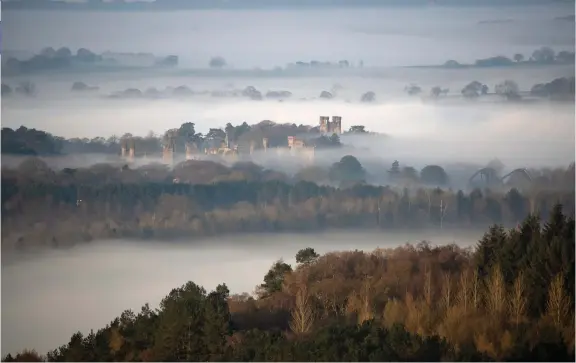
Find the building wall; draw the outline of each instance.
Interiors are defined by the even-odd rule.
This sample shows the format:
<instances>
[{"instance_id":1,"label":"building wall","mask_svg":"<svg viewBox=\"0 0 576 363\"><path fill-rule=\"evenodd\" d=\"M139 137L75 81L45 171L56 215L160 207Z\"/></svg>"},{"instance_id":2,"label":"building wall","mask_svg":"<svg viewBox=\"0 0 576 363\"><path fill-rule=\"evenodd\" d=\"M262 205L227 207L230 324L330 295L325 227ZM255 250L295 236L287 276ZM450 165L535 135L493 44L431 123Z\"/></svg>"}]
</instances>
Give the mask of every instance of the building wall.
<instances>
[{"instance_id":1,"label":"building wall","mask_svg":"<svg viewBox=\"0 0 576 363\"><path fill-rule=\"evenodd\" d=\"M321 134L322 133L328 133L330 128L330 124L329 117L327 116L320 116L319 126Z\"/></svg>"},{"instance_id":2,"label":"building wall","mask_svg":"<svg viewBox=\"0 0 576 363\"><path fill-rule=\"evenodd\" d=\"M325 116L320 116L319 129L322 134L328 134L330 135L335 133L339 135L342 133L342 127L341 116L332 116L332 121L330 121L329 117Z\"/></svg>"},{"instance_id":3,"label":"building wall","mask_svg":"<svg viewBox=\"0 0 576 363\"><path fill-rule=\"evenodd\" d=\"M342 133L342 117L338 116L332 116L332 132L330 133L335 133L339 135Z\"/></svg>"}]
</instances>

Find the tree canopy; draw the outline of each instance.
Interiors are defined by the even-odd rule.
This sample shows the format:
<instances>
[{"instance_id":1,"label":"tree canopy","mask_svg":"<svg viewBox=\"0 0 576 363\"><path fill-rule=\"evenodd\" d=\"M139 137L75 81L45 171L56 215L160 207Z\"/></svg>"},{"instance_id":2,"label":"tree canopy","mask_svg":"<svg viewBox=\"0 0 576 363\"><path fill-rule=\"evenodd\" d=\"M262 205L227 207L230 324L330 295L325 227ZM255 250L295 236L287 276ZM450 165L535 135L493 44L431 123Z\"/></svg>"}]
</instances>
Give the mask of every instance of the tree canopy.
<instances>
[{"instance_id":1,"label":"tree canopy","mask_svg":"<svg viewBox=\"0 0 576 363\"><path fill-rule=\"evenodd\" d=\"M574 279L575 253L574 218L566 215L560 205L554 205L546 222L533 215L529 216L516 228L507 230L498 225L491 226L474 249L464 249L455 245L435 246L426 242L370 252L356 251L331 252L319 257L310 247L299 251L296 258L302 262L296 269L282 261L276 261L265 276L259 296L231 295L226 284L220 284L210 292L192 282L171 290L155 310L146 303L139 312L125 311L104 327L85 335L79 332L72 335L69 342L43 356L31 350L6 355L4 361L347 361L574 361Z\"/></svg>"}]
</instances>

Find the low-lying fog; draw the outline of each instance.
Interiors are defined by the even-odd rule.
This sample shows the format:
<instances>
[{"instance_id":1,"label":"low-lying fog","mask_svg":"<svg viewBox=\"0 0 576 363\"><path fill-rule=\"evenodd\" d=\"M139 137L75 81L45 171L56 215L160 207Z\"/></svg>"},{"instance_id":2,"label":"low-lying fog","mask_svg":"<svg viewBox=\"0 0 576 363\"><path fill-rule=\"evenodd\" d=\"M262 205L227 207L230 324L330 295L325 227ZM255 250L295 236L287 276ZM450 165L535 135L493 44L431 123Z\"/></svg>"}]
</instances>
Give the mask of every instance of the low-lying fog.
<instances>
[{"instance_id":1,"label":"low-lying fog","mask_svg":"<svg viewBox=\"0 0 576 363\"><path fill-rule=\"evenodd\" d=\"M80 99L37 96L39 99L3 99L2 119L3 126L16 128L23 125L48 131L56 135L68 137L88 137L120 135L128 132L142 136L151 131L162 133L170 128L178 127L184 122L195 122L197 131L206 133L210 127L223 127L228 122L239 124L244 121L254 124L266 119L281 123L316 125L320 115L339 115L343 117L343 128L347 129L353 125L365 125L367 130L384 133L391 137L385 142L368 139L342 141L358 147L368 148L370 154L399 160L403 163L415 166L433 163L443 164L457 162L484 163L497 156L509 167L565 166L574 159L574 105L544 102L519 104L494 101L424 103L419 99L402 95L402 85L408 82L397 81L397 95L378 93L375 104L361 104L356 98L348 104L340 94L333 100L299 100L295 98L281 102L268 100L256 101L237 99L225 99L195 96L185 100L117 100L85 98ZM386 84L388 80L373 80L358 84L341 82L346 91L356 94L357 98L366 90L377 89L379 84ZM278 81L278 86L270 89L287 89L297 94L296 81ZM329 82L319 82L314 94L316 98L323 86L330 87ZM461 80L458 90L475 77L461 74L467 81ZM258 84L245 79L243 86L252 84L267 89ZM519 82L524 88L533 82ZM540 81L553 79L543 75Z\"/></svg>"},{"instance_id":2,"label":"low-lying fog","mask_svg":"<svg viewBox=\"0 0 576 363\"><path fill-rule=\"evenodd\" d=\"M522 53L528 58L535 49L548 45L557 51L574 49L574 23L555 19L574 13L573 5L549 3L544 6L491 7L487 6L459 7L425 6L403 8L296 10L190 11L153 13L145 12L6 12L3 21L3 49L37 52L46 46L78 48L85 47L95 52L151 52L158 55L176 54L180 56L179 70L150 70L108 73L57 72L52 74L7 77L2 81L14 87L22 80L34 81L39 92L37 97L2 97L3 127L35 127L63 137L89 137L131 134L144 135L151 130L158 133L186 122L195 122L197 131L206 132L211 127L222 127L228 122L253 124L262 120L317 125L319 115L339 115L343 117L343 129L362 123L371 131L381 132L392 136L386 143L361 140L360 146L369 147L370 153L417 166L431 163L470 162L483 164L497 156L509 167L565 166L574 159L574 106L545 103L504 104L492 98L474 103L444 100L434 104L423 104L418 97L410 98L403 91L406 84L417 83L426 94L435 86L450 89L450 94L458 95L465 85L474 80L487 84L492 92L495 85L507 79L516 81L522 91L529 91L534 84L574 75L573 65L500 67L462 70L397 68L393 66L441 64L450 59L465 63L481 58ZM352 77L341 71L322 77L302 77L280 76L268 77L194 76L187 68L206 68L211 56L224 56L230 69L283 66L290 62L315 60L336 62L345 58L357 66L362 59L368 75ZM253 86L263 93L271 90L292 92L293 96L284 102L270 100L258 101L197 95L178 100L135 100L101 99L105 95L131 88L143 90L153 87L161 89L185 85L196 92L233 90ZM72 93L69 88L77 80L100 89L80 96ZM336 84L342 86L331 100L317 100L322 90L333 92ZM377 99L373 104L360 104L361 94L374 91Z\"/></svg>"},{"instance_id":3,"label":"low-lying fog","mask_svg":"<svg viewBox=\"0 0 576 363\"><path fill-rule=\"evenodd\" d=\"M34 348L42 353L66 343L74 332L88 333L104 326L126 309L138 311L144 303L149 302L153 308L173 289L190 280L210 290L224 281L233 293L253 292L273 263L280 258L291 264L295 263L295 252L306 247L313 247L319 253L342 250L358 250L371 251L377 248L391 248L408 242L415 244L426 238L434 244L456 243L462 247L473 246L482 235L481 231L441 232L420 231L416 232L380 234L368 232L330 232L318 234L263 234L220 237L201 242L113 241L97 241L70 249L53 251L26 257L2 256L2 355L26 348Z\"/></svg>"},{"instance_id":4,"label":"low-lying fog","mask_svg":"<svg viewBox=\"0 0 576 363\"><path fill-rule=\"evenodd\" d=\"M329 9L287 10L255 10L233 11L220 10L163 12L47 12L43 11L5 12L2 23L3 37L3 49L35 51L47 46L78 48L85 47L97 52L111 51L124 52L150 52L161 55L178 54L182 65L195 67L207 65L211 56L221 55L235 68L273 67L300 60L330 60L347 59L356 63L362 60L368 65L413 65L442 63L449 58L471 63L476 59L502 54L526 53L544 45L555 47L574 47L574 24L567 21L560 21L555 18L575 13L571 2L547 2L541 5L504 7L477 6L461 7L433 6Z\"/></svg>"}]
</instances>

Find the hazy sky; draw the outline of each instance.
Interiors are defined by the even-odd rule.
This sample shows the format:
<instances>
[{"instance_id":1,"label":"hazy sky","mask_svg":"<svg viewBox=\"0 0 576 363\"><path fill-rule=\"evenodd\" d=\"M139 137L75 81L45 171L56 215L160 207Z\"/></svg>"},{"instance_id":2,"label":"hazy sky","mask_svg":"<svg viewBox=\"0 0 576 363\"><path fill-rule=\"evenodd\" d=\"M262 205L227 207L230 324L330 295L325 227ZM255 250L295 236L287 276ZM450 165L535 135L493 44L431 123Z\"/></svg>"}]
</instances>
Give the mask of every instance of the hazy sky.
<instances>
[{"instance_id":1,"label":"hazy sky","mask_svg":"<svg viewBox=\"0 0 576 363\"><path fill-rule=\"evenodd\" d=\"M180 55L182 62L195 65L205 65L211 56L223 55L234 67L246 67L283 65L291 61L315 59L328 60L349 59L357 62L361 59L368 65L402 65L444 62L447 58L468 61L500 54L525 53L543 45L574 48L574 24L566 21L558 21L553 18L574 13L573 5L562 3L548 3L544 6L450 8L438 7L358 9L285 10L265 10L227 11L218 10L165 12L61 12L49 11L5 12L3 19L4 49L36 51L46 46L86 47L99 52L109 50ZM477 24L482 20L508 20L513 22L496 24Z\"/></svg>"}]
</instances>

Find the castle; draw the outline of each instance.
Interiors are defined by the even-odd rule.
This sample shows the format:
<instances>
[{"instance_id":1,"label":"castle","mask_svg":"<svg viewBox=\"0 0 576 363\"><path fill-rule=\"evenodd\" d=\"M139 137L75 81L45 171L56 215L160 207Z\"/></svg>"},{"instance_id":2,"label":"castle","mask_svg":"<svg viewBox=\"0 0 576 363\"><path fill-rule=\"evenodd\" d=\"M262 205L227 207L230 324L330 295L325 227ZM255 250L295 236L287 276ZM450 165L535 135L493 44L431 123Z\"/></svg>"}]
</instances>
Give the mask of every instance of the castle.
<instances>
[{"instance_id":1,"label":"castle","mask_svg":"<svg viewBox=\"0 0 576 363\"><path fill-rule=\"evenodd\" d=\"M215 146L213 142L208 142L213 145L206 147L201 151L195 143L185 143L185 160L201 159L203 153L205 157L222 157L232 161L238 160L239 154L246 154L252 155L255 151L257 143L253 140L249 142L249 150L239 150L239 145L231 145L227 133L225 139L221 141L219 146ZM274 147L275 154L286 154L300 158L304 161L313 162L315 154L314 146L307 145L305 140L299 137L293 136L287 136L287 147ZM332 120L327 116L320 116L318 129L321 134L329 136L333 134L341 135L342 131L342 116L332 116ZM164 140L162 147L162 159L165 164L173 165L176 154L176 135L168 135ZM129 162L135 162L135 144L134 139L130 137L121 141L121 158ZM269 150L269 138L263 137L261 147L265 153ZM244 147L248 147L247 143Z\"/></svg>"},{"instance_id":2,"label":"castle","mask_svg":"<svg viewBox=\"0 0 576 363\"><path fill-rule=\"evenodd\" d=\"M305 141L301 139L297 138L293 136L288 136L288 151L291 156L300 158L303 162L310 163L314 163L315 151L315 147L306 145Z\"/></svg>"},{"instance_id":3,"label":"castle","mask_svg":"<svg viewBox=\"0 0 576 363\"><path fill-rule=\"evenodd\" d=\"M130 139L122 139L121 142L121 153L122 159L126 159L129 162L133 162L135 158L135 144L133 138L128 138Z\"/></svg>"},{"instance_id":4,"label":"castle","mask_svg":"<svg viewBox=\"0 0 576 363\"><path fill-rule=\"evenodd\" d=\"M320 133L330 135L335 134L340 135L342 132L342 116L332 116L332 120L331 122L328 116L320 116L319 129Z\"/></svg>"}]
</instances>

